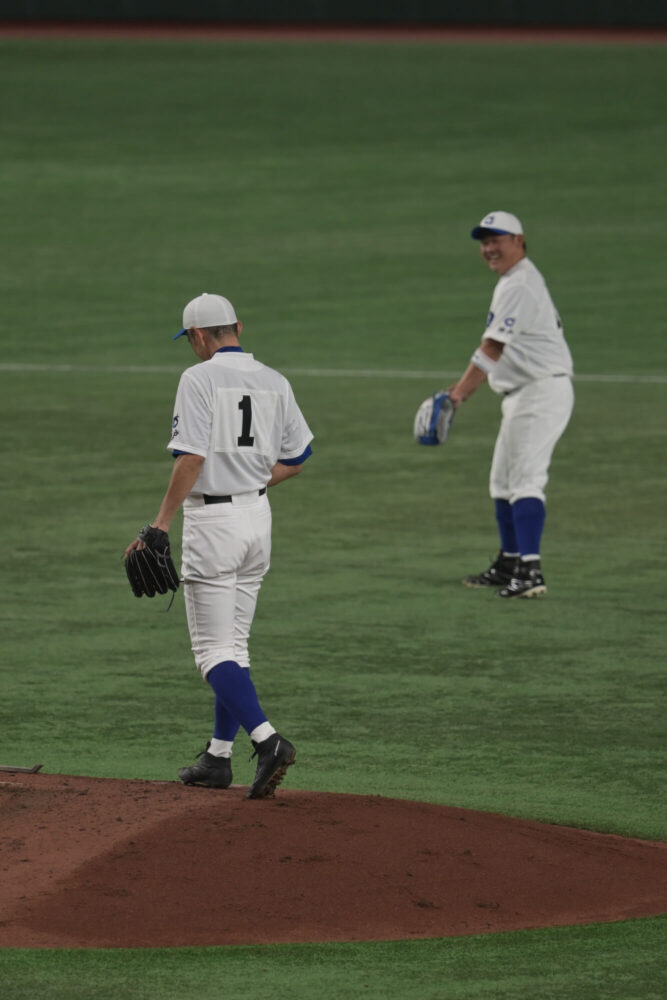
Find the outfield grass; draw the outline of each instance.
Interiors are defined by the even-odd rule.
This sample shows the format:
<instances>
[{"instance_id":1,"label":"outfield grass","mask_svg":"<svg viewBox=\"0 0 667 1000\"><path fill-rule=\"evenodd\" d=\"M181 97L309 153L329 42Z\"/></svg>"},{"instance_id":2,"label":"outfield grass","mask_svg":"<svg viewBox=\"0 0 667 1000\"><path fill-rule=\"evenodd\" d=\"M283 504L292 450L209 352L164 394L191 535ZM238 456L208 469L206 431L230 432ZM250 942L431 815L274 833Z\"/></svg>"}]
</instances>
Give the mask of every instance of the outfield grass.
<instances>
[{"instance_id":1,"label":"outfield grass","mask_svg":"<svg viewBox=\"0 0 667 1000\"><path fill-rule=\"evenodd\" d=\"M0 756L12 763L43 761L50 772L165 779L196 753L209 733L211 701L191 662L182 604L131 598L120 558L126 544L155 512L170 469L166 445L179 369L193 359L182 342L172 343L184 302L204 289L228 294L244 320L247 349L288 372L316 438L304 476L273 492L274 564L262 592L251 647L255 680L271 717L300 748L293 786L414 798L653 838L665 837L663 564L665 388L662 235L664 215L664 48L339 45L1 42L0 83L8 95L0 173L6 252L1 277L5 326L0 366L5 560ZM105 997L121 986L128 996L212 997L231 967L234 986L268 981L291 997L327 996L532 997L586 997L651 998L662 964L659 920L457 941L343 947L116 953L6 953L13 990L30 971L31 995ZM486 485L499 401L485 390L463 408L446 449L420 449L411 442L412 415L422 398L466 364L484 321L494 279L479 263L468 230L489 209L515 210L527 226L529 251L546 275L565 322L578 374L575 415L553 461L544 549L547 600L507 604L460 586L461 575L483 568L496 543ZM184 985L150 987L157 965L188 970ZM252 767L239 752L236 780L248 780ZM553 961L554 984L544 983L545 954ZM368 374L312 374L325 368Z\"/></svg>"},{"instance_id":2,"label":"outfield grass","mask_svg":"<svg viewBox=\"0 0 667 1000\"><path fill-rule=\"evenodd\" d=\"M250 991L273 997L287 996L292 1000L312 1000L321 996L338 1000L468 1000L531 1000L538 997L550 1000L663 1000L665 981L661 952L666 926L665 919L596 925L441 940L361 944L159 950L13 951L4 956L12 984L5 1000L31 1000L36 996L48 996L50 1000L114 1000L120 993L129 1000L217 1000L223 994L231 1000L242 1000Z\"/></svg>"}]
</instances>

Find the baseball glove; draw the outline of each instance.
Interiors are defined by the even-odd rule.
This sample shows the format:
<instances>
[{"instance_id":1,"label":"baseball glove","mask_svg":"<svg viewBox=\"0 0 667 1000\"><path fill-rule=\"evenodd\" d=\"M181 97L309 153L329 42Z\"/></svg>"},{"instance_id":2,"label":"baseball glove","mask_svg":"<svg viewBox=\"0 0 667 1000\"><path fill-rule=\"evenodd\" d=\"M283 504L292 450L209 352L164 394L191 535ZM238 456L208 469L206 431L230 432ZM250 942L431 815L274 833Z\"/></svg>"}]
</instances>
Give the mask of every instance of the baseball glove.
<instances>
[{"instance_id":1,"label":"baseball glove","mask_svg":"<svg viewBox=\"0 0 667 1000\"><path fill-rule=\"evenodd\" d=\"M419 443L425 445L433 445L444 444L447 440L455 413L455 408L447 392L443 390L435 393L421 404L415 416L413 429L415 440Z\"/></svg>"},{"instance_id":2,"label":"baseball glove","mask_svg":"<svg viewBox=\"0 0 667 1000\"><path fill-rule=\"evenodd\" d=\"M170 590L175 592L179 588L180 580L171 557L169 537L167 533L148 524L139 533L138 537L145 543L145 547L133 549L125 560L126 573L135 597L145 596L152 598L156 593L165 594Z\"/></svg>"}]
</instances>

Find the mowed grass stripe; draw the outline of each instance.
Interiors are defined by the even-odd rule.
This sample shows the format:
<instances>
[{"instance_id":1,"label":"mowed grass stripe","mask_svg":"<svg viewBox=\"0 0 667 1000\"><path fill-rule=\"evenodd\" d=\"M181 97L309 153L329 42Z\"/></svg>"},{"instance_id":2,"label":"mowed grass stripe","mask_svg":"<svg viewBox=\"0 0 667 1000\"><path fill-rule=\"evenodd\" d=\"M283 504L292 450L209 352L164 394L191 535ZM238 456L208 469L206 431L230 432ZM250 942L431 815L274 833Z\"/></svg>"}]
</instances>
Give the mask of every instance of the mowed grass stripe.
<instances>
[{"instance_id":1,"label":"mowed grass stripe","mask_svg":"<svg viewBox=\"0 0 667 1000\"><path fill-rule=\"evenodd\" d=\"M97 374L180 374L186 366L114 365L97 366L87 365L12 363L0 363L0 371L11 372L37 372ZM286 376L311 377L360 377L393 379L458 378L461 371L354 369L284 368L282 370ZM667 375L629 374L575 374L575 381L584 383L667 384Z\"/></svg>"}]
</instances>

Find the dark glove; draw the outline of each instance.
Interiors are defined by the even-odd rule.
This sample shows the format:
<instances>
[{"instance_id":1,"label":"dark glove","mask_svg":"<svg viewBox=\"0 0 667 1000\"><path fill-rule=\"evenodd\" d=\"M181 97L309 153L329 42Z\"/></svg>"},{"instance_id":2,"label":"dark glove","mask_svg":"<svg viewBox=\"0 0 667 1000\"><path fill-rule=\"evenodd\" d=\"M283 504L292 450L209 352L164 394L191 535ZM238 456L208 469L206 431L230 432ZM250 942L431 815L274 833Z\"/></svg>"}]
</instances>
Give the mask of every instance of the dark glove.
<instances>
[{"instance_id":1,"label":"dark glove","mask_svg":"<svg viewBox=\"0 0 667 1000\"><path fill-rule=\"evenodd\" d=\"M170 590L175 592L179 588L180 580L171 557L169 535L158 528L148 525L139 532L139 538L145 543L145 547L132 549L125 561L126 573L135 597L146 596L152 598L156 593L165 594Z\"/></svg>"}]
</instances>

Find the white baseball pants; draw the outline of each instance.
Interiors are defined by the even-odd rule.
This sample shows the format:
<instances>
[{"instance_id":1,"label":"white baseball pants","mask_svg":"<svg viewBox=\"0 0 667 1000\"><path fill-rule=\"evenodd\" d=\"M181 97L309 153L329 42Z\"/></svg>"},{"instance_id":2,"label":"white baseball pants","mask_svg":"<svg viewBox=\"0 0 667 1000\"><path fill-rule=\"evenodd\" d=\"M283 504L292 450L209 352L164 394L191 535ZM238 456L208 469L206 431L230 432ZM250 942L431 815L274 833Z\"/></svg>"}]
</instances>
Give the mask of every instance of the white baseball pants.
<instances>
[{"instance_id":1,"label":"white baseball pants","mask_svg":"<svg viewBox=\"0 0 667 1000\"><path fill-rule=\"evenodd\" d=\"M203 677L218 663L231 659L249 669L248 641L260 586L270 564L272 510L266 495L259 497L255 492L234 496L232 502L197 506L184 505L182 564L186 610L191 642L196 664Z\"/></svg>"},{"instance_id":2,"label":"white baseball pants","mask_svg":"<svg viewBox=\"0 0 667 1000\"><path fill-rule=\"evenodd\" d=\"M502 419L494 450L490 475L490 494L492 499L504 499L512 503L522 498L535 497L544 501L550 462L555 445L565 430L573 410L574 394L571 379L567 377L548 377L528 384L504 397L502 404Z\"/></svg>"}]
</instances>

